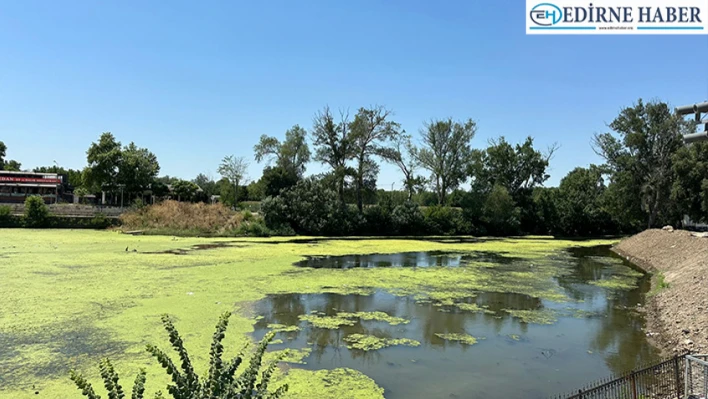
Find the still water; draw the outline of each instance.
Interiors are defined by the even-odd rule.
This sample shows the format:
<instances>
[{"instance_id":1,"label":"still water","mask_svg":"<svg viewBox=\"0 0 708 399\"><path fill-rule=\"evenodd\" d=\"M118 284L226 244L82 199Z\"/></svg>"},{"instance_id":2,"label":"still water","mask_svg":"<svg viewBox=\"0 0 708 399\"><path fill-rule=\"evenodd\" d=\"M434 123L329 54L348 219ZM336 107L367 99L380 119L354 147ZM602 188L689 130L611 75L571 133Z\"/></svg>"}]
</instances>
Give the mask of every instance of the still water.
<instances>
[{"instance_id":1,"label":"still water","mask_svg":"<svg viewBox=\"0 0 708 399\"><path fill-rule=\"evenodd\" d=\"M272 345L273 350L287 348L311 348L312 352L304 359L306 363L293 366L310 369L352 368L365 373L385 389L385 396L390 399L433 398L543 398L575 389L587 382L631 369L641 363L655 360L658 353L647 341L642 331L643 319L633 308L642 303L649 286L648 276L638 278L638 288L627 290L606 289L590 283L609 277L620 268L631 267L610 253L607 247L572 249L560 258L571 271L553 280L574 301L558 303L520 294L497 292L477 292L461 301L480 307L484 312L463 311L458 307L420 300L411 296L395 296L380 290L371 295L309 294L286 294L269 296L256 304L255 313L261 317L255 326L254 338L260 339L272 324L298 325L299 331L277 333L283 343ZM516 270L517 259L482 253L404 253L387 255L353 256L305 259L296 266L317 268L388 267L462 267L471 260L501 263L500 272ZM407 324L358 319L337 329L318 328L300 319L300 315L314 314L334 316L342 312L382 312L394 317L410 320ZM363 334L386 338L407 338L420 342L419 346L393 346L371 351L347 348L346 336ZM552 311L557 319L550 324L526 323L503 310ZM473 335L478 341L472 345L444 339L439 336L447 333Z\"/></svg>"}]
</instances>

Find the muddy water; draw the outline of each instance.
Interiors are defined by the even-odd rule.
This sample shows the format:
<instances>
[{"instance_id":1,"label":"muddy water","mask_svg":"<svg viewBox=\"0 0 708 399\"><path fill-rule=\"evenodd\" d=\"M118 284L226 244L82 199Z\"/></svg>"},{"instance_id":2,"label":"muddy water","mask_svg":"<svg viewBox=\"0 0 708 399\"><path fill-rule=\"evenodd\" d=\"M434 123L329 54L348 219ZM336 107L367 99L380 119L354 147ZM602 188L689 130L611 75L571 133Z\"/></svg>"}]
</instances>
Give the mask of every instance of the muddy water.
<instances>
[{"instance_id":1,"label":"muddy water","mask_svg":"<svg viewBox=\"0 0 708 399\"><path fill-rule=\"evenodd\" d=\"M390 399L433 398L541 398L575 389L586 382L631 369L639 364L656 359L657 352L646 340L641 330L644 321L633 308L642 302L649 287L647 277L639 278L637 289L619 290L603 288L590 283L607 277L623 266L606 247L572 251L566 258L571 271L553 279L572 301L559 303L519 294L495 292L480 292L459 302L479 305L485 312L472 312L411 297L402 297L379 291L371 295L305 294L272 295L257 303L255 312L262 317L255 326L254 338L259 339L266 333L268 324L297 325L300 331L277 333L284 343L273 345L272 349L295 348L312 348L305 364L293 366L309 369L348 367L365 373L385 389L385 396ZM503 263L504 270L513 270L515 260L492 254L405 253L401 254L306 259L297 266L310 267L462 267L472 259ZM376 312L411 321L406 324L393 325L384 321L356 319L354 323L335 329L319 328L299 319L299 315L315 314L333 316L342 312ZM408 338L420 342L420 347L394 346L368 351L347 348L345 338L352 334L363 334L386 338ZM556 320L548 324L526 323L503 310L554 311ZM439 334L466 333L478 339L473 345L442 339Z\"/></svg>"}]
</instances>

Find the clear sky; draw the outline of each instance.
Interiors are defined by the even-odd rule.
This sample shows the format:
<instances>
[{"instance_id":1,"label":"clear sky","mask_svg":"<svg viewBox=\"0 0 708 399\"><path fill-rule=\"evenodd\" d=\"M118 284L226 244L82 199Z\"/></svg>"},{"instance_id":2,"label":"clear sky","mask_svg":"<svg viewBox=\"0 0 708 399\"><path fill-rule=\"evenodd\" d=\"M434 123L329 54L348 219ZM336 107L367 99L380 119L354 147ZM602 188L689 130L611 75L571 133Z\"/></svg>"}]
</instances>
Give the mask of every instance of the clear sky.
<instances>
[{"instance_id":1,"label":"clear sky","mask_svg":"<svg viewBox=\"0 0 708 399\"><path fill-rule=\"evenodd\" d=\"M664 100L675 106L708 100L708 36L525 36L525 5L524 1L318 0L282 1L104 1L82 0L60 1L4 0L0 2L0 140L8 145L8 157L22 162L24 169L56 162L63 167L80 168L85 165L85 150L102 132L111 131L124 145L131 141L156 153L163 173L190 179L202 171L217 178L216 167L225 154L243 155L251 159L250 178L259 178L263 166L253 162L253 147L262 133L279 137L295 123L310 129L314 113L326 105L336 109L382 104L393 110L397 121L416 136L424 120L447 117L477 120L479 129L473 146L484 147L488 139L502 135L514 143L531 134L542 149L555 141L562 145L551 164L549 185L555 185L572 168L600 161L589 146L593 133L605 131L622 106L629 106L639 98ZM398 170L383 166L379 180L380 187L401 186ZM312 163L307 171L320 172L323 167Z\"/></svg>"}]
</instances>

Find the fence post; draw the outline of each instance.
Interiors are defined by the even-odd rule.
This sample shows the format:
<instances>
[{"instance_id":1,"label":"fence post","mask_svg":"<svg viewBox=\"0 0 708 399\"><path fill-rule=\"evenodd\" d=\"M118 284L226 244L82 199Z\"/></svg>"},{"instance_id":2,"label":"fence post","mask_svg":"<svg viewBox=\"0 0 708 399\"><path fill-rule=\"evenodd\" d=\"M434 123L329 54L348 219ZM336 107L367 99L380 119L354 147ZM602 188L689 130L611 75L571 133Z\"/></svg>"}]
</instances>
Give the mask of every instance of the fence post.
<instances>
[{"instance_id":1,"label":"fence post","mask_svg":"<svg viewBox=\"0 0 708 399\"><path fill-rule=\"evenodd\" d=\"M690 370L690 364L689 360L687 356L684 357L685 363L684 391L684 395L689 395L689 384L690 374L689 376Z\"/></svg>"},{"instance_id":2,"label":"fence post","mask_svg":"<svg viewBox=\"0 0 708 399\"><path fill-rule=\"evenodd\" d=\"M679 357L678 355L674 357L675 382L676 394L676 398L681 398L680 383L680 368Z\"/></svg>"},{"instance_id":3,"label":"fence post","mask_svg":"<svg viewBox=\"0 0 708 399\"><path fill-rule=\"evenodd\" d=\"M636 380L635 376L635 372L632 372L630 375L630 379L632 390L632 399L638 399L637 392Z\"/></svg>"}]
</instances>

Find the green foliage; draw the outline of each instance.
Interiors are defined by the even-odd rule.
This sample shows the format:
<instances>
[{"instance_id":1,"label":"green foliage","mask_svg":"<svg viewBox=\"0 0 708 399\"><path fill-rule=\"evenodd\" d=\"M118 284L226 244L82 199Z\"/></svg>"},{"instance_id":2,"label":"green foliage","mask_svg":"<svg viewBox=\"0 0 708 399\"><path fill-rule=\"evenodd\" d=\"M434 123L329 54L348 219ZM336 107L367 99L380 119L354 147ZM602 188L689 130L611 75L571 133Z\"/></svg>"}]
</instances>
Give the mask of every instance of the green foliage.
<instances>
[{"instance_id":1,"label":"green foliage","mask_svg":"<svg viewBox=\"0 0 708 399\"><path fill-rule=\"evenodd\" d=\"M400 235L415 235L423 233L425 223L424 218L417 204L416 204L411 201L407 201L401 205L396 206L392 212L391 217L394 231Z\"/></svg>"},{"instance_id":2,"label":"green foliage","mask_svg":"<svg viewBox=\"0 0 708 399\"><path fill-rule=\"evenodd\" d=\"M15 160L6 160L4 164L3 169L7 171L21 171L21 163Z\"/></svg>"},{"instance_id":3,"label":"green foliage","mask_svg":"<svg viewBox=\"0 0 708 399\"><path fill-rule=\"evenodd\" d=\"M375 106L371 108L360 108L349 127L351 132L352 147L353 157L356 163L354 177L356 193L356 201L359 211L363 213L363 193L366 184L364 180L370 180L370 186L375 187L376 179L379 170L378 165L374 162L373 157L381 153L384 143L400 135L401 129L399 124L390 120L392 112L381 106Z\"/></svg>"},{"instance_id":4,"label":"green foliage","mask_svg":"<svg viewBox=\"0 0 708 399\"><path fill-rule=\"evenodd\" d=\"M299 182L292 188L283 191L280 196L266 198L261 204L261 210L268 227L275 229L283 228L288 226L299 234L320 235L345 235L355 231L361 222L358 216L353 215L350 209L339 201L335 192L327 188L322 182L312 178L308 178Z\"/></svg>"},{"instance_id":5,"label":"green foliage","mask_svg":"<svg viewBox=\"0 0 708 399\"><path fill-rule=\"evenodd\" d=\"M6 220L10 218L12 214L12 209L10 206L4 205L0 205L0 222Z\"/></svg>"},{"instance_id":6,"label":"green foliage","mask_svg":"<svg viewBox=\"0 0 708 399\"><path fill-rule=\"evenodd\" d=\"M4 170L4 166L7 148L6 144L4 142L0 141L0 170Z\"/></svg>"},{"instance_id":7,"label":"green foliage","mask_svg":"<svg viewBox=\"0 0 708 399\"><path fill-rule=\"evenodd\" d=\"M110 218L109 220L104 213L97 213L91 220L91 225L95 228L99 229L103 229L109 227L111 224Z\"/></svg>"},{"instance_id":8,"label":"green foliage","mask_svg":"<svg viewBox=\"0 0 708 399\"><path fill-rule=\"evenodd\" d=\"M268 157L268 161L275 158L275 167L284 170L288 174L301 178L310 159L310 151L307 142L307 131L298 125L295 125L285 133L285 141L281 143L277 138L262 135L258 144L254 148L256 162L260 162Z\"/></svg>"},{"instance_id":9,"label":"green foliage","mask_svg":"<svg viewBox=\"0 0 708 399\"><path fill-rule=\"evenodd\" d=\"M504 186L498 185L494 185L484 201L482 216L482 220L486 225L487 230L492 234L505 235L512 235L519 234L520 220L520 210L516 205L511 195Z\"/></svg>"},{"instance_id":10,"label":"green foliage","mask_svg":"<svg viewBox=\"0 0 708 399\"><path fill-rule=\"evenodd\" d=\"M189 202L194 200L196 195L199 188L195 183L188 181L184 180L180 180L172 185L172 191L174 196L176 196L179 201Z\"/></svg>"},{"instance_id":11,"label":"green foliage","mask_svg":"<svg viewBox=\"0 0 708 399\"><path fill-rule=\"evenodd\" d=\"M672 187L673 154L683 146L681 135L689 132L693 128L690 124L674 114L666 103L655 101L645 103L640 99L634 106L623 109L618 117L609 126L616 134L611 133L597 134L594 139L595 151L605 159L610 178L609 194L607 200L609 204L608 209L616 219L638 227L636 221L644 219L643 226L650 227L675 222L675 209L670 199Z\"/></svg>"},{"instance_id":12,"label":"green foliage","mask_svg":"<svg viewBox=\"0 0 708 399\"><path fill-rule=\"evenodd\" d=\"M687 215L694 221L704 222L708 221L708 142L697 142L679 149L673 156L673 171L674 179L671 194L671 198L676 204L681 213Z\"/></svg>"},{"instance_id":13,"label":"green foliage","mask_svg":"<svg viewBox=\"0 0 708 399\"><path fill-rule=\"evenodd\" d=\"M241 374L237 376L236 373L243 362L242 354L228 361L222 359L224 351L223 342L231 313L226 311L218 321L213 337L209 355L209 371L202 381L195 371L182 339L169 316L162 316L163 325L168 334L170 344L179 357L178 367L169 355L154 345L147 345L146 349L157 361L171 378L171 383L167 387L167 392L175 399L229 399L233 398L254 399L277 399L283 396L288 389L286 384L273 391L268 390L279 359L264 367L262 359L269 343L275 335L272 331L264 337ZM111 363L106 359L99 364L100 372L109 399L125 398L125 394L119 382L119 378ZM82 394L90 399L100 399L88 381L80 374L72 370L70 376ZM132 392L131 399L143 399L146 372L142 369L136 378ZM162 394L158 393L155 398L162 398Z\"/></svg>"},{"instance_id":14,"label":"green foliage","mask_svg":"<svg viewBox=\"0 0 708 399\"><path fill-rule=\"evenodd\" d=\"M466 181L468 176L467 167L472 150L470 144L477 130L476 123L470 119L464 122L456 122L451 119L445 120L433 120L425 124L422 134L422 147L417 153L417 157L422 167L428 170L431 175L430 180L438 197L438 205L446 205L446 197L449 191L453 190Z\"/></svg>"},{"instance_id":15,"label":"green foliage","mask_svg":"<svg viewBox=\"0 0 708 399\"><path fill-rule=\"evenodd\" d=\"M244 157L235 157L234 154L223 158L218 168L218 172L222 177L232 185L230 192L226 191L222 183L221 196L222 202L230 201L230 205L234 205L238 203L238 187L240 183L244 178L249 164Z\"/></svg>"},{"instance_id":16,"label":"green foliage","mask_svg":"<svg viewBox=\"0 0 708 399\"><path fill-rule=\"evenodd\" d=\"M282 190L287 189L297 184L300 178L296 173L280 166L274 167L266 167L264 170L260 181L263 188L263 193L265 197L270 196L278 196Z\"/></svg>"},{"instance_id":17,"label":"green foliage","mask_svg":"<svg viewBox=\"0 0 708 399\"><path fill-rule=\"evenodd\" d=\"M582 236L602 234L609 230L612 224L610 215L605 210L603 206L604 196L606 189L601 169L594 165L589 168L576 168L563 178L558 189L557 202L557 209L559 214L558 231L562 234L568 236Z\"/></svg>"},{"instance_id":18,"label":"green foliage","mask_svg":"<svg viewBox=\"0 0 708 399\"><path fill-rule=\"evenodd\" d=\"M436 205L436 206L425 208L423 213L425 221L426 230L426 234L439 235L446 235L467 234L470 230L470 228L463 218L462 212L460 209Z\"/></svg>"},{"instance_id":19,"label":"green foliage","mask_svg":"<svg viewBox=\"0 0 708 399\"><path fill-rule=\"evenodd\" d=\"M344 201L345 177L355 174L347 165L347 161L353 159L354 155L354 145L350 128L350 123L345 114L341 113L340 121L336 121L328 107L326 107L315 116L314 124L312 133L314 138L313 143L316 149L314 160L329 166L331 178L333 179L337 194L340 201L343 205Z\"/></svg>"},{"instance_id":20,"label":"green foliage","mask_svg":"<svg viewBox=\"0 0 708 399\"><path fill-rule=\"evenodd\" d=\"M47 225L49 218L49 210L41 196L29 196L25 201L24 223L29 227L44 227Z\"/></svg>"}]
</instances>

